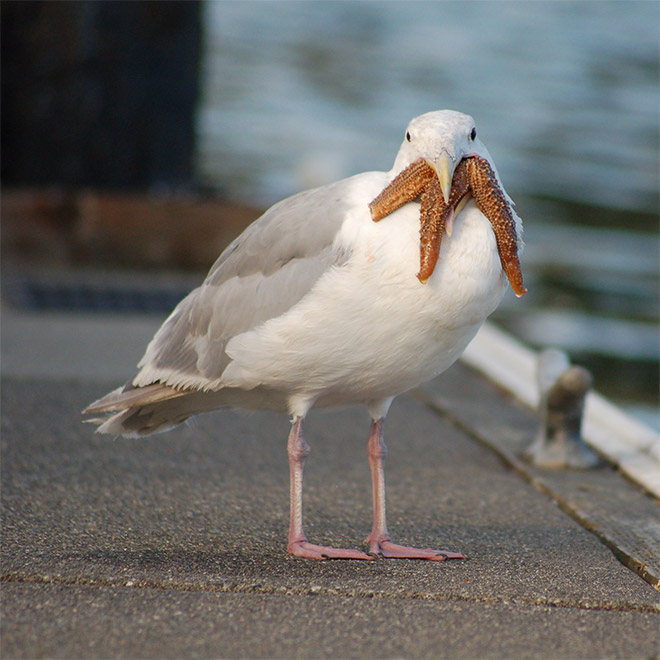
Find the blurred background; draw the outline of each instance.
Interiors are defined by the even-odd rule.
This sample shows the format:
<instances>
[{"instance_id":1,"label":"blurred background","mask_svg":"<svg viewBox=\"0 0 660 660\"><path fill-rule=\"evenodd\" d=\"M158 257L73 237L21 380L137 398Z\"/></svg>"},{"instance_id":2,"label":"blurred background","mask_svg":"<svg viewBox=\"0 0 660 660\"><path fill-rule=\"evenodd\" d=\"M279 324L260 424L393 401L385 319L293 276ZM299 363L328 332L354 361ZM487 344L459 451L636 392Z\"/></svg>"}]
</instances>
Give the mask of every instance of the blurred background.
<instances>
[{"instance_id":1,"label":"blurred background","mask_svg":"<svg viewBox=\"0 0 660 660\"><path fill-rule=\"evenodd\" d=\"M659 84L660 4L651 1L493 2L109 2L0 2L2 32L2 231L3 304L15 308L144 312L165 315L192 282L201 278L225 244L264 209L286 195L363 171L390 169L409 119L426 111L449 107L472 115L525 224L524 275L529 292L520 302L509 293L494 319L533 347L558 346L594 373L597 389L658 429L659 302ZM97 273L121 267L121 275L100 278ZM186 277L154 277L167 271Z\"/></svg>"}]
</instances>

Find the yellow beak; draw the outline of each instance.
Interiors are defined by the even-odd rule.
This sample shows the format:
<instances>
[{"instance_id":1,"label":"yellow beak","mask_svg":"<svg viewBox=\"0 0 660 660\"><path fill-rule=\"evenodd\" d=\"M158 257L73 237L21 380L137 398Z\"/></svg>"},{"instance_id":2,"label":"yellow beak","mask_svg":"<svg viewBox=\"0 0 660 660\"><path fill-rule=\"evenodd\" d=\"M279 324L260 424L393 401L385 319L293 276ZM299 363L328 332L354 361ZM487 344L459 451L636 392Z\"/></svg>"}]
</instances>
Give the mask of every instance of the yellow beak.
<instances>
[{"instance_id":1,"label":"yellow beak","mask_svg":"<svg viewBox=\"0 0 660 660\"><path fill-rule=\"evenodd\" d=\"M434 166L438 175L445 203L448 204L450 195L455 164L448 154L443 151Z\"/></svg>"}]
</instances>

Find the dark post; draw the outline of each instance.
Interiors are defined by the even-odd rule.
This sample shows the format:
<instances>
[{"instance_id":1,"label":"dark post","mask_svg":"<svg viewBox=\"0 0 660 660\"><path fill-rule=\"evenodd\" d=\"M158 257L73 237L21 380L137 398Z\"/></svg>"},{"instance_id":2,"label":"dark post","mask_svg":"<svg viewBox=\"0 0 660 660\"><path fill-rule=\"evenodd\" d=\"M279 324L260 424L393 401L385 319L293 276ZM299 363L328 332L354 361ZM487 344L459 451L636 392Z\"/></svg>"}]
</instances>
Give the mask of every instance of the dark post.
<instances>
[{"instance_id":1,"label":"dark post","mask_svg":"<svg viewBox=\"0 0 660 660\"><path fill-rule=\"evenodd\" d=\"M138 189L179 190L192 185L201 31L200 2L91 1L61 2L26 0L0 3L2 75L1 92L2 116L1 174L3 184L83 186L112 189Z\"/></svg>"}]
</instances>

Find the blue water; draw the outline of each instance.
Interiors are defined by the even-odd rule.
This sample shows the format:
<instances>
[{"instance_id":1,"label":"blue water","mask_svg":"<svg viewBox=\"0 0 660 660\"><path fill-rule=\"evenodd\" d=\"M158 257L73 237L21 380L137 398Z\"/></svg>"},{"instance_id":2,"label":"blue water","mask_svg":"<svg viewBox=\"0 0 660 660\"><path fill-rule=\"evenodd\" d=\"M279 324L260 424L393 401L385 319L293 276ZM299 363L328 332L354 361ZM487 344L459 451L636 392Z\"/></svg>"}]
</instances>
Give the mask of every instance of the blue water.
<instances>
[{"instance_id":1,"label":"blue water","mask_svg":"<svg viewBox=\"0 0 660 660\"><path fill-rule=\"evenodd\" d=\"M449 107L472 114L526 225L527 250L523 262L529 293L521 302L508 297L496 319L535 346L558 345L595 372L597 388L655 422L658 397L658 279L659 85L660 3L628 0L620 2L410 2L208 2L205 7L206 51L203 68L203 96L198 123L200 180L230 197L264 207L293 192L362 171L390 169L409 118L430 110Z\"/></svg>"}]
</instances>

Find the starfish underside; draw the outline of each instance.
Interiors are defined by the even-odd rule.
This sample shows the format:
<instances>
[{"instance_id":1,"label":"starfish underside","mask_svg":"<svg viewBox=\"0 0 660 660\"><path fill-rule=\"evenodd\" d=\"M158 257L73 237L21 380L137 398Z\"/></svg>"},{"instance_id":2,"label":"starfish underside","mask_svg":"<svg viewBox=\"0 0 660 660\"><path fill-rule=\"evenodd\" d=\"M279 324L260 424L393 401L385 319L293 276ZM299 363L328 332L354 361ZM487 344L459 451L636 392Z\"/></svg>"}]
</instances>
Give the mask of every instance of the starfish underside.
<instances>
[{"instance_id":1,"label":"starfish underside","mask_svg":"<svg viewBox=\"0 0 660 660\"><path fill-rule=\"evenodd\" d=\"M432 274L438 260L443 232L447 229L449 234L455 217L466 200L466 195L471 194L480 210L490 221L494 231L501 264L515 294L520 298L525 292L518 254L518 241L515 222L511 208L492 168L487 160L479 156L469 156L460 162L454 172L449 200L445 202L440 182L434 168L421 158L415 161L395 177L369 205L372 219L377 222L408 202L420 197L420 271L417 276L424 284Z\"/></svg>"}]
</instances>

